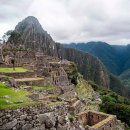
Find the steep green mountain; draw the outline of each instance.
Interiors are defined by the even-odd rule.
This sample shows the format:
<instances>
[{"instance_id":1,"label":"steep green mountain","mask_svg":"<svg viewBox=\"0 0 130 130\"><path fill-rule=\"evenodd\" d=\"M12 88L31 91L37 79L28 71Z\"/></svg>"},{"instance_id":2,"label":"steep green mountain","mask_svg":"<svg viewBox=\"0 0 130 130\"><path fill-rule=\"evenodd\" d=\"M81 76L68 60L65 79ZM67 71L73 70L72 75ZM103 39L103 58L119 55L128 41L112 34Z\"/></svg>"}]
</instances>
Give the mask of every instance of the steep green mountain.
<instances>
[{"instance_id":1,"label":"steep green mountain","mask_svg":"<svg viewBox=\"0 0 130 130\"><path fill-rule=\"evenodd\" d=\"M130 69L125 71L119 76L125 86L128 90L129 92L129 97L130 95Z\"/></svg>"},{"instance_id":2,"label":"steep green mountain","mask_svg":"<svg viewBox=\"0 0 130 130\"><path fill-rule=\"evenodd\" d=\"M106 88L111 88L120 94L123 95L127 95L126 92L122 91L124 87L123 87L120 82L117 87L116 82L118 81L114 79L113 78L111 82L111 76L102 63L99 59L92 55L88 53L74 49L69 48L65 48L62 44L56 43L51 37L42 27L38 21L35 17L29 16L19 23L18 24L14 30L15 32L20 34L22 42L18 43L13 43L17 46L22 45L26 48L30 48L36 51L42 52L48 55L49 55L61 58L62 59L66 59L75 62L81 74L83 74L83 75L85 79L94 81L97 84ZM9 38L10 42L14 39ZM113 86L111 83L114 83L114 87ZM114 88L118 88L119 89L113 89Z\"/></svg>"},{"instance_id":3,"label":"steep green mountain","mask_svg":"<svg viewBox=\"0 0 130 130\"><path fill-rule=\"evenodd\" d=\"M110 45L106 43L102 42L90 42L86 43L81 43L75 44L77 43L67 44L63 45L67 48L75 48L83 51L88 52L93 55L98 57L104 64L108 70L109 71L114 74L118 76L122 81L125 86L129 89L130 89L130 77L129 73L130 65L130 45L125 46L117 45ZM120 85L121 83L117 80ZM114 91L114 87L112 87L113 89ZM113 79L113 75L112 78L110 79ZM115 89L117 89L116 87Z\"/></svg>"}]
</instances>

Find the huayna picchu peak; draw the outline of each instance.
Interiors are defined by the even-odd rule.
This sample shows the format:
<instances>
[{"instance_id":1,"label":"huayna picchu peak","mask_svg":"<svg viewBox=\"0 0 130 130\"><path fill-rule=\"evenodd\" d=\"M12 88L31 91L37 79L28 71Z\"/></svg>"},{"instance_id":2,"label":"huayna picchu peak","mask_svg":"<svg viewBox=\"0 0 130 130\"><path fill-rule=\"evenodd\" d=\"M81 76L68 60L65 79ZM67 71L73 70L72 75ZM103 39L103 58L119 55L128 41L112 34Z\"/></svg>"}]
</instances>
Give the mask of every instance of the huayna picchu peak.
<instances>
[{"instance_id":1,"label":"huayna picchu peak","mask_svg":"<svg viewBox=\"0 0 130 130\"><path fill-rule=\"evenodd\" d=\"M51 37L47 32L48 31L43 30L42 26L41 25L37 19L38 18L32 17L34 16L30 16L26 18L23 21L19 22L17 26L16 26L14 31L20 34L21 40L21 44L28 48L32 48L32 49L37 51L41 51L47 54L54 55L52 56L57 56L57 53L54 40ZM10 41L12 40L11 38Z\"/></svg>"},{"instance_id":2,"label":"huayna picchu peak","mask_svg":"<svg viewBox=\"0 0 130 130\"><path fill-rule=\"evenodd\" d=\"M105 67L103 63L96 57L88 53L76 49L64 47L62 44L55 42L49 34L42 27L37 18L30 16L17 24L14 31L9 31L4 35L8 35L8 40L0 44L0 130L124 130L130 126L129 120L125 120L124 116L130 117L129 112L121 113L121 110L125 110L130 105L130 101L126 98L121 96L127 96L127 93L124 87L118 78L110 73ZM118 108L118 114L114 111Z\"/></svg>"}]
</instances>

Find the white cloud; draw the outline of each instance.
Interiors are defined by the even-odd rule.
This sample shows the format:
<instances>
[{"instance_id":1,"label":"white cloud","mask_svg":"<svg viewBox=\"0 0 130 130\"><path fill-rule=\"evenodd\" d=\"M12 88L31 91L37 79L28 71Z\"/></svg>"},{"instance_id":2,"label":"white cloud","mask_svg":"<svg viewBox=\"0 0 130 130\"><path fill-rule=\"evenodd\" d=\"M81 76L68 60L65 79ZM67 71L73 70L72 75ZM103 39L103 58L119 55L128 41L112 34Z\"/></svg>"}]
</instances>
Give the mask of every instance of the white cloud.
<instances>
[{"instance_id":1,"label":"white cloud","mask_svg":"<svg viewBox=\"0 0 130 130\"><path fill-rule=\"evenodd\" d=\"M0 3L2 6L0 9L0 35L6 31L6 30L14 28L14 25L19 21L25 17L29 15L32 15L38 18L44 29L48 31L51 35L55 41L64 42L85 42L93 40L100 41L98 40L103 41L111 43L115 43L119 44L124 43L129 43L130 41L130 26L129 28L130 20L130 14L129 16L130 8L130 0L32 0L21 0L20 2L17 0L10 0L10 3L9 1L1 0Z\"/></svg>"}]
</instances>

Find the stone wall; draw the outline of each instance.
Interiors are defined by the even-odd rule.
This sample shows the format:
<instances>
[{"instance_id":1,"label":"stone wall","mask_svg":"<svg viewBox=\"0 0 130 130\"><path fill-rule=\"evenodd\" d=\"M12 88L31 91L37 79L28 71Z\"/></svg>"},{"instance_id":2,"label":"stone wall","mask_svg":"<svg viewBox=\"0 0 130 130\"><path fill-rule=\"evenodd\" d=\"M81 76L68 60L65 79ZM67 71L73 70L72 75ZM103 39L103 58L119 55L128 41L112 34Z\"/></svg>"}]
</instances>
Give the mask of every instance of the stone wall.
<instances>
[{"instance_id":1,"label":"stone wall","mask_svg":"<svg viewBox=\"0 0 130 130\"><path fill-rule=\"evenodd\" d=\"M88 112L88 123L91 127L92 126L102 121L103 120L104 120L109 116L105 114L95 113L97 112L90 112L92 111Z\"/></svg>"},{"instance_id":2,"label":"stone wall","mask_svg":"<svg viewBox=\"0 0 130 130\"><path fill-rule=\"evenodd\" d=\"M69 123L68 119L67 119L69 111L68 109L68 105L58 105L48 106L45 104L38 104L40 105L27 106L29 107L15 109L13 110L1 110L0 113L0 130L124 130L122 129L117 129L117 122L118 122L115 116L110 115L98 112L94 112L90 111L83 112L78 115L76 119L73 123ZM103 120L92 126L87 125L87 124L89 121L89 116L92 116L92 114L94 118L98 116L103 116L104 119L105 115L107 118ZM85 124L82 123L84 122Z\"/></svg>"},{"instance_id":3,"label":"stone wall","mask_svg":"<svg viewBox=\"0 0 130 130\"><path fill-rule=\"evenodd\" d=\"M40 105L28 106L30 107L21 108L13 110L6 110L0 111L0 130L55 130L57 128L65 129L66 128L65 124L66 124L65 118L67 114L67 109L64 105L64 108L62 105L50 107L48 107L44 104L38 104Z\"/></svg>"}]
</instances>

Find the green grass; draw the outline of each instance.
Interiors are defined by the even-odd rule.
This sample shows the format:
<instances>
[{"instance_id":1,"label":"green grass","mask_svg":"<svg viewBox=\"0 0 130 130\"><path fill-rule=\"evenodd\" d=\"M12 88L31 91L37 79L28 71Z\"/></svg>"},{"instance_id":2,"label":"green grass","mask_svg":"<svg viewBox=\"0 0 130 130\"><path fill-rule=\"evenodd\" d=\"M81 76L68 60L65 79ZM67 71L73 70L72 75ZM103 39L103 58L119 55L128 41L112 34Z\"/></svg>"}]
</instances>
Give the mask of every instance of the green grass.
<instances>
[{"instance_id":1,"label":"green grass","mask_svg":"<svg viewBox=\"0 0 130 130\"><path fill-rule=\"evenodd\" d=\"M0 68L0 72L3 73L13 73L26 72L30 70L20 67L16 67L14 71L13 68Z\"/></svg>"},{"instance_id":2,"label":"green grass","mask_svg":"<svg viewBox=\"0 0 130 130\"><path fill-rule=\"evenodd\" d=\"M76 90L77 94L81 97L79 98L88 98L89 97L92 90L91 86L86 83L87 82L83 80L79 80L77 86L76 85Z\"/></svg>"},{"instance_id":3,"label":"green grass","mask_svg":"<svg viewBox=\"0 0 130 130\"><path fill-rule=\"evenodd\" d=\"M49 90L53 90L54 88L54 86L42 86L44 87L37 86L33 86L33 89L36 90L43 90L41 89Z\"/></svg>"},{"instance_id":4,"label":"green grass","mask_svg":"<svg viewBox=\"0 0 130 130\"><path fill-rule=\"evenodd\" d=\"M48 102L49 107L52 107L57 105L61 105L65 103L66 102L60 101L56 101L58 102Z\"/></svg>"},{"instance_id":5,"label":"green grass","mask_svg":"<svg viewBox=\"0 0 130 130\"><path fill-rule=\"evenodd\" d=\"M2 109L15 108L24 106L28 105L32 103L35 103L30 99L26 96L30 94L30 93L25 90L16 90L12 88L10 88L7 86L1 83L0 84L0 109ZM8 96L8 98L7 98L3 96Z\"/></svg>"}]
</instances>

